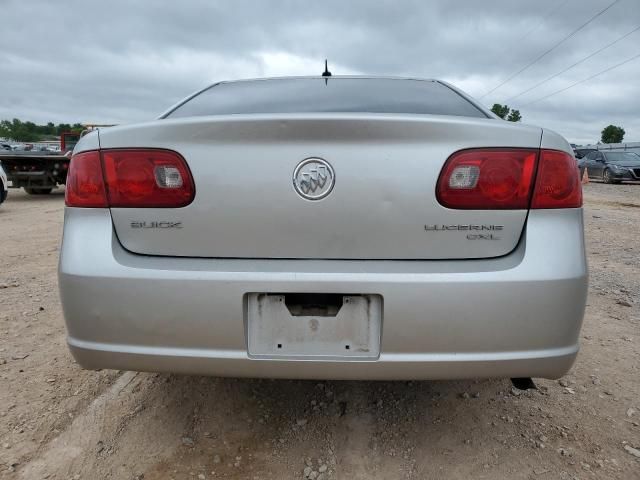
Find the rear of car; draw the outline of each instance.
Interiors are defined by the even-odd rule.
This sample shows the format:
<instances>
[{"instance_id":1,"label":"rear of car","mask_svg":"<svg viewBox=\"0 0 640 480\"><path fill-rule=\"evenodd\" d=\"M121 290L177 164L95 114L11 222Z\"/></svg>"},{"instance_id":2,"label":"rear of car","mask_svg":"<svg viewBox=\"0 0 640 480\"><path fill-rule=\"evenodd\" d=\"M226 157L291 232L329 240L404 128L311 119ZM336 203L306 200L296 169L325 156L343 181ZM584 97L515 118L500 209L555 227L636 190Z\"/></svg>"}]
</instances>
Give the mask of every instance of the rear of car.
<instances>
[{"instance_id":1,"label":"rear of car","mask_svg":"<svg viewBox=\"0 0 640 480\"><path fill-rule=\"evenodd\" d=\"M580 184L570 144L552 131L500 121L455 88L438 81L345 77L258 80L217 84L187 99L154 122L107 129L85 136L75 148L67 183L67 202L59 275L70 349L83 367L261 377L377 379L562 376L574 362L585 304L587 272L584 248Z\"/></svg>"}]
</instances>

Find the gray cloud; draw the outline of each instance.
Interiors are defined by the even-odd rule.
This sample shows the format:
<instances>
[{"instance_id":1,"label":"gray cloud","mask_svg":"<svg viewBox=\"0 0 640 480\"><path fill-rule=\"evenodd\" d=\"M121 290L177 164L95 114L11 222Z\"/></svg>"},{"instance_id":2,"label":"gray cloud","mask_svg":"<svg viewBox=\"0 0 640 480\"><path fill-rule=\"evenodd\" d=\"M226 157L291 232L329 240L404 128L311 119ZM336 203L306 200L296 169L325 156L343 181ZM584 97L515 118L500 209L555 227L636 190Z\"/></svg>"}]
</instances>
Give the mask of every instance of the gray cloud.
<instances>
[{"instance_id":1,"label":"gray cloud","mask_svg":"<svg viewBox=\"0 0 640 480\"><path fill-rule=\"evenodd\" d=\"M186 95L217 80L267 76L320 73L323 59L328 56L333 73L415 76L446 79L479 98L609 4L611 0L550 0L531 2L458 0L426 1L223 1L152 2L148 1L68 2L0 0L3 21L0 38L0 119L17 117L34 121L120 123L150 119ZM640 59L541 102L526 104L640 53L640 30L608 50L509 103L522 111L525 121L557 130L573 142L597 141L601 129L609 123L622 125L627 131L626 140L640 140ZM615 6L539 62L482 100L486 104L501 103L640 25L640 1L620 0Z\"/></svg>"}]
</instances>

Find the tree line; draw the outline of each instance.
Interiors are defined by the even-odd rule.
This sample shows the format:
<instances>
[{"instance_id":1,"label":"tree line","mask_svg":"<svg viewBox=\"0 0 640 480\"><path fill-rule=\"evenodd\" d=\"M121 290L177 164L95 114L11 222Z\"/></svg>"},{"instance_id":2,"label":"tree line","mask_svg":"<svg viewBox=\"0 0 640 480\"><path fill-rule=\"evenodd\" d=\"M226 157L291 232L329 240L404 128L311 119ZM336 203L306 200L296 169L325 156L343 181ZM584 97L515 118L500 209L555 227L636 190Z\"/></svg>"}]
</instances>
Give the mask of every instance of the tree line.
<instances>
[{"instance_id":1,"label":"tree line","mask_svg":"<svg viewBox=\"0 0 640 480\"><path fill-rule=\"evenodd\" d=\"M6 138L21 142L35 142L54 138L60 136L62 132L71 131L81 132L84 128L82 124L78 123L73 124L63 123L56 125L52 122L43 125L39 125L29 121L24 122L15 118L12 120L4 120L0 121L0 137ZM602 130L601 135L601 143L622 143L626 131L620 126L609 125ZM518 109L510 109L508 105L494 104L491 111L501 118L508 121L515 122L521 121L522 117Z\"/></svg>"},{"instance_id":2,"label":"tree line","mask_svg":"<svg viewBox=\"0 0 640 480\"><path fill-rule=\"evenodd\" d=\"M622 143L626 132L621 126L609 125L602 130L601 135L600 143L610 144L611 143ZM507 105L497 104L497 103L492 106L491 111L499 117L505 120L513 122L518 122L522 120L522 117L519 111L520 110L512 109Z\"/></svg>"},{"instance_id":3,"label":"tree line","mask_svg":"<svg viewBox=\"0 0 640 480\"><path fill-rule=\"evenodd\" d=\"M0 121L0 136L9 139L20 142L35 142L54 138L60 136L62 132L71 131L76 131L80 132L85 129L82 124L78 123L72 124L64 123L60 123L56 125L52 122L43 125L39 125L29 121L24 122L15 118L12 120L4 120Z\"/></svg>"}]
</instances>

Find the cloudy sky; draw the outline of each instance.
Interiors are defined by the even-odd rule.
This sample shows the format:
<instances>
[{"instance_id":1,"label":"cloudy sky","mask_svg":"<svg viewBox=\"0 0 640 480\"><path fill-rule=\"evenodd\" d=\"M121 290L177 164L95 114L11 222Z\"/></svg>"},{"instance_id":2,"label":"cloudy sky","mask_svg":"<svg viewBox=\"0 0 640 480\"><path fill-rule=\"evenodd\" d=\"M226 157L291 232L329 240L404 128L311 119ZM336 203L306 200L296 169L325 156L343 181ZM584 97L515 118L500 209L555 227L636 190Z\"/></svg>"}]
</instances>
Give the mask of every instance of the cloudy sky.
<instances>
[{"instance_id":1,"label":"cloudy sky","mask_svg":"<svg viewBox=\"0 0 640 480\"><path fill-rule=\"evenodd\" d=\"M640 54L640 28L610 47L526 93L521 93L640 27L640 0L617 0L612 7L547 54L543 54L614 1L610 0L554 0L330 1L188 1L98 1L0 0L0 119L18 118L38 122L128 123L152 118L186 95L215 81L270 76L320 74L326 56L334 74L365 74L438 78L451 82L489 106L498 101L520 109L525 122L553 128L575 143L598 141L602 127L612 123L626 128L625 141L640 141L640 58L543 100L538 100ZM542 55L539 60L517 75L513 75Z\"/></svg>"}]
</instances>

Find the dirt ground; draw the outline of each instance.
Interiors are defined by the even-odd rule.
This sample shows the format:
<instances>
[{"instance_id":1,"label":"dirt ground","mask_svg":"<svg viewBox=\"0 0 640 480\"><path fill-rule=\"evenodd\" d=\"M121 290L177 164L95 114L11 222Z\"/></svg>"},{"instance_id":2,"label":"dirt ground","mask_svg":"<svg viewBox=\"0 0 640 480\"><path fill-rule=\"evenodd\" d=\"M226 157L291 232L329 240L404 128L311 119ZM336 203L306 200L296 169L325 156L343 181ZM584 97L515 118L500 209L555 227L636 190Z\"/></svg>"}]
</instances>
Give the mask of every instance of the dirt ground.
<instances>
[{"instance_id":1,"label":"dirt ground","mask_svg":"<svg viewBox=\"0 0 640 480\"><path fill-rule=\"evenodd\" d=\"M14 189L0 209L0 479L188 479L239 478L258 479L472 478L546 479L640 479L640 185L608 185L592 183L585 187L585 215L591 278L580 356L571 373L560 381L536 380L540 390L520 393L506 379L439 382L335 382L228 379L107 371L81 371L65 347L65 330L57 292L56 267L63 216L63 191L47 196L30 196Z\"/></svg>"}]
</instances>

